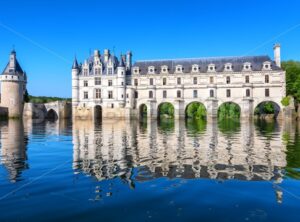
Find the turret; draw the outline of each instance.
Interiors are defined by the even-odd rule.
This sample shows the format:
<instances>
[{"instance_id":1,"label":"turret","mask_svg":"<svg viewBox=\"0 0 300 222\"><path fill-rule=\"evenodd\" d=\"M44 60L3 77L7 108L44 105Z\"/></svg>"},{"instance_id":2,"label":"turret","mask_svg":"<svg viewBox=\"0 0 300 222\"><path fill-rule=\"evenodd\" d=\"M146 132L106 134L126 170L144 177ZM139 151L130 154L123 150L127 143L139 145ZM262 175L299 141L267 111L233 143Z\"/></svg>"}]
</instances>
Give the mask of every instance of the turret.
<instances>
[{"instance_id":1,"label":"turret","mask_svg":"<svg viewBox=\"0 0 300 222\"><path fill-rule=\"evenodd\" d=\"M22 69L17 59L15 49L10 54L8 63L6 67L0 77L1 85L1 106L8 108L8 117L15 118L22 118L24 103L24 93L25 95L27 81L25 72Z\"/></svg>"},{"instance_id":2,"label":"turret","mask_svg":"<svg viewBox=\"0 0 300 222\"><path fill-rule=\"evenodd\" d=\"M280 44L275 44L273 48L274 52L274 58L275 64L279 67L281 67L281 59L280 48Z\"/></svg>"},{"instance_id":3,"label":"turret","mask_svg":"<svg viewBox=\"0 0 300 222\"><path fill-rule=\"evenodd\" d=\"M126 68L123 59L123 55L121 54L119 62L117 69L117 74L118 94L118 100L121 100L122 102L122 106L125 106L126 92Z\"/></svg>"},{"instance_id":4,"label":"turret","mask_svg":"<svg viewBox=\"0 0 300 222\"><path fill-rule=\"evenodd\" d=\"M75 106L78 104L79 100L79 73L80 71L78 63L76 57L75 58L72 67L72 105Z\"/></svg>"},{"instance_id":5,"label":"turret","mask_svg":"<svg viewBox=\"0 0 300 222\"><path fill-rule=\"evenodd\" d=\"M104 62L107 63L110 55L110 51L107 49L105 49L104 52Z\"/></svg>"}]
</instances>

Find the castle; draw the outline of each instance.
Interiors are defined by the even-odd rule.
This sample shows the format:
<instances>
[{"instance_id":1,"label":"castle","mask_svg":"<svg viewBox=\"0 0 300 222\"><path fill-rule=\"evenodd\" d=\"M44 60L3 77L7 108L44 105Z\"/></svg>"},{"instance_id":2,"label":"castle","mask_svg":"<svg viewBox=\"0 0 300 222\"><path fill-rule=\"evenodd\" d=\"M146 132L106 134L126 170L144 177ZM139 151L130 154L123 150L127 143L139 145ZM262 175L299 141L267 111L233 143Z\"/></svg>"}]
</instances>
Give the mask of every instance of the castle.
<instances>
[{"instance_id":1,"label":"castle","mask_svg":"<svg viewBox=\"0 0 300 222\"><path fill-rule=\"evenodd\" d=\"M9 117L10 118L21 118L23 114L24 102L24 97L26 90L27 78L26 74L22 69L16 57L16 53L14 49L10 54L9 58L9 62L0 76L1 88L0 106L1 110L1 114Z\"/></svg>"},{"instance_id":2,"label":"castle","mask_svg":"<svg viewBox=\"0 0 300 222\"><path fill-rule=\"evenodd\" d=\"M225 103L236 103L240 108L242 118L252 118L255 108L267 101L274 102L276 111L280 118L282 111L281 99L286 96L285 87L285 71L281 70L280 44L275 44L274 49L274 61L268 56L254 56L184 59L138 61L132 64L132 53L128 51L127 55L121 55L119 59L106 48L102 56L99 51L95 50L93 55L80 65L75 57L72 69L72 104L73 118L78 119L117 118L138 118L147 111L147 118L157 118L160 105L167 102L173 105L175 112L175 118L184 118L187 106L192 102L202 103L205 107L209 118L217 117L218 108Z\"/></svg>"}]
</instances>

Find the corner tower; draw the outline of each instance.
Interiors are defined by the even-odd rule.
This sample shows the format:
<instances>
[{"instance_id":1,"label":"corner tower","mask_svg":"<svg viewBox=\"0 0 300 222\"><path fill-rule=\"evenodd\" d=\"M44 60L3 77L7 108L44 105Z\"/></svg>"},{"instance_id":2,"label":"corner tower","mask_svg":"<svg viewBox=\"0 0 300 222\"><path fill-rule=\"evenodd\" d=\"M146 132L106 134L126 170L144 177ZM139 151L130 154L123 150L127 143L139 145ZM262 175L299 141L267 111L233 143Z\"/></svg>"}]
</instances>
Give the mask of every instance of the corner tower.
<instances>
[{"instance_id":1,"label":"corner tower","mask_svg":"<svg viewBox=\"0 0 300 222\"><path fill-rule=\"evenodd\" d=\"M1 101L0 106L8 108L8 118L22 118L23 113L24 101L24 96L26 89L27 80L26 73L22 69L16 57L16 52L13 50L10 54L9 61L6 67L0 77L1 87Z\"/></svg>"}]
</instances>

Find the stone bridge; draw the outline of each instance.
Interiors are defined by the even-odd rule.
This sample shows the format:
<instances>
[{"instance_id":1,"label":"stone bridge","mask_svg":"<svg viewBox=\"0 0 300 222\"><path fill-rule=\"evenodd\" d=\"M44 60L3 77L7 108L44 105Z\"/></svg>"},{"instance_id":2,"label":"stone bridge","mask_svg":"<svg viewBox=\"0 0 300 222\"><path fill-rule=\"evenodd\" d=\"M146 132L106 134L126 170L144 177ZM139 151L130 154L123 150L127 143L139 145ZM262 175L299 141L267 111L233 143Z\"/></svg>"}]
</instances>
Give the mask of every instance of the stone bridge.
<instances>
[{"instance_id":1,"label":"stone bridge","mask_svg":"<svg viewBox=\"0 0 300 222\"><path fill-rule=\"evenodd\" d=\"M66 119L71 118L72 114L72 107L70 102L62 101L58 101L54 102L46 103L42 104L32 103L26 103L24 106L23 118L36 119L41 119L39 120L49 119L53 120Z\"/></svg>"}]
</instances>

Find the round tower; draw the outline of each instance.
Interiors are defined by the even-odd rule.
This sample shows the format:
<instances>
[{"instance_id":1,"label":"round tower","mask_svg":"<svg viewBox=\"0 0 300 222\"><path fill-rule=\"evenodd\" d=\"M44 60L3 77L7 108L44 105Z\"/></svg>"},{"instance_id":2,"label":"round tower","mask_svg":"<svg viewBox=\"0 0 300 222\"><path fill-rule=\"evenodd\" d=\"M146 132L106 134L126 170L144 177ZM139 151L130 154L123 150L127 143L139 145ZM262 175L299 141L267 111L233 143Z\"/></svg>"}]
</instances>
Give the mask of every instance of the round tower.
<instances>
[{"instance_id":1,"label":"round tower","mask_svg":"<svg viewBox=\"0 0 300 222\"><path fill-rule=\"evenodd\" d=\"M13 50L10 55L9 61L0 78L1 84L1 106L8 108L8 118L22 118L23 113L24 101L24 95L26 90L26 86L27 82L25 73L18 62L16 56L16 52Z\"/></svg>"},{"instance_id":2,"label":"round tower","mask_svg":"<svg viewBox=\"0 0 300 222\"><path fill-rule=\"evenodd\" d=\"M77 105L78 107L79 97L79 71L80 71L78 63L76 58L75 56L74 62L72 68L72 104L73 110Z\"/></svg>"}]
</instances>

